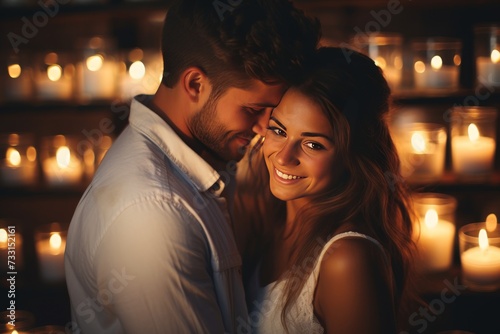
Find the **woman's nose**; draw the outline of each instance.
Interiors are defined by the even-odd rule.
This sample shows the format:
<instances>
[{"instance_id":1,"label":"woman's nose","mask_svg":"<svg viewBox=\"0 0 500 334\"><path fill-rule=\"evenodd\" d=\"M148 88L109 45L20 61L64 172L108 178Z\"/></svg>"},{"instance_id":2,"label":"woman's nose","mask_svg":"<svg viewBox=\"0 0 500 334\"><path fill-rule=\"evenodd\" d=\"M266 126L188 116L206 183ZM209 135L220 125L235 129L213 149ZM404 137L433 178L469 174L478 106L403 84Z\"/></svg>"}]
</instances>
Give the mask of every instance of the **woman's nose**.
<instances>
[{"instance_id":1,"label":"woman's nose","mask_svg":"<svg viewBox=\"0 0 500 334\"><path fill-rule=\"evenodd\" d=\"M277 163L283 166L291 166L289 165L295 166L299 164L298 154L296 145L292 142L286 141L281 148L276 154L275 156L276 160Z\"/></svg>"}]
</instances>

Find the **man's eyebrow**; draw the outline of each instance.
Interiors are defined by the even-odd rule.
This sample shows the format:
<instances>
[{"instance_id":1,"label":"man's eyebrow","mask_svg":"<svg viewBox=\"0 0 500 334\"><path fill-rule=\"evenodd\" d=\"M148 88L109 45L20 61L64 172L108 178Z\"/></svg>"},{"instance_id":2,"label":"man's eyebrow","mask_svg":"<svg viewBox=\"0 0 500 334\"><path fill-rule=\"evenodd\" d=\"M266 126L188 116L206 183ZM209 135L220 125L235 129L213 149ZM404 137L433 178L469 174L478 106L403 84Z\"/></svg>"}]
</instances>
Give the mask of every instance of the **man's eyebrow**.
<instances>
[{"instance_id":1,"label":"man's eyebrow","mask_svg":"<svg viewBox=\"0 0 500 334\"><path fill-rule=\"evenodd\" d=\"M277 104L273 104L269 102L258 102L254 103L247 103L248 106L254 106L266 108L274 108L278 105Z\"/></svg>"}]
</instances>

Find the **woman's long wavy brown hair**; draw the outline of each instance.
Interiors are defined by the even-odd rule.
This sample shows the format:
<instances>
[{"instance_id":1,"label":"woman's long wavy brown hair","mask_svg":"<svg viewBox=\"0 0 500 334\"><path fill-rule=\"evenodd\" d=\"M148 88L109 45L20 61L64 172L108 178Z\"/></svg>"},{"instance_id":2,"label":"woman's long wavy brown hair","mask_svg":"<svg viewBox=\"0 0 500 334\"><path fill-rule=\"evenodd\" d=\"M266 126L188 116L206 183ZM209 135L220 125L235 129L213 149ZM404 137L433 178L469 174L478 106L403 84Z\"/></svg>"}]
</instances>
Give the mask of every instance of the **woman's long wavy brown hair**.
<instances>
[{"instance_id":1,"label":"woman's long wavy brown hair","mask_svg":"<svg viewBox=\"0 0 500 334\"><path fill-rule=\"evenodd\" d=\"M345 171L336 186L314 198L311 206L302 209L297 218L300 235L306 236L296 242L292 256L292 268L298 268L317 252L318 241L334 235L340 226L348 223L359 227L365 233L376 239L384 246L391 265L395 309L398 310L411 270L414 247L412 239L412 220L410 194L405 184L393 180L402 180L399 172L400 162L387 125L387 119L390 108L390 90L380 68L368 57L348 49L328 47L319 49L316 62L306 79L299 85L292 87L315 102L323 111L329 120L333 130L335 146L338 153L337 161L343 161ZM269 175L265 167L259 145L255 145L246 158L247 167L242 165L244 178L240 182L236 205L239 219L246 220L251 227L250 241L245 248L244 259L259 259L270 242L270 234L284 224L286 212L285 203L273 197L269 189ZM298 297L308 276L313 268L309 266L299 270L290 270L281 278L285 280L285 296L282 320L286 329L285 316ZM246 266L251 266L252 261L246 261Z\"/></svg>"}]
</instances>

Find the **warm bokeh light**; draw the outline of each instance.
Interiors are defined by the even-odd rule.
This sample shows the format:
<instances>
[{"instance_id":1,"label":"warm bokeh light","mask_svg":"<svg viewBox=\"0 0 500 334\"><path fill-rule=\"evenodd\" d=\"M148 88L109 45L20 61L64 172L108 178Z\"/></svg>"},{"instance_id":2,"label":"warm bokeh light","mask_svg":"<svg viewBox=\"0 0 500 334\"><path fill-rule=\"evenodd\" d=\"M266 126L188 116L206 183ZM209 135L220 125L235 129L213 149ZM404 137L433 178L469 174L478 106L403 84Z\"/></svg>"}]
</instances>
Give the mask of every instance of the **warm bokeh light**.
<instances>
[{"instance_id":1,"label":"warm bokeh light","mask_svg":"<svg viewBox=\"0 0 500 334\"><path fill-rule=\"evenodd\" d=\"M145 65L140 61L136 61L130 65L129 74L131 78L136 79L136 80L141 79L145 76L146 70Z\"/></svg>"},{"instance_id":2,"label":"warm bokeh light","mask_svg":"<svg viewBox=\"0 0 500 334\"><path fill-rule=\"evenodd\" d=\"M50 237L50 239L49 241L51 249L55 250L59 250L60 246L61 248L62 240L60 234L56 232L57 233L53 233Z\"/></svg>"},{"instance_id":3,"label":"warm bokeh light","mask_svg":"<svg viewBox=\"0 0 500 334\"><path fill-rule=\"evenodd\" d=\"M56 155L56 159L57 163L60 168L68 168L70 164L70 151L68 147L66 146L62 146L57 149Z\"/></svg>"},{"instance_id":4,"label":"warm bokeh light","mask_svg":"<svg viewBox=\"0 0 500 334\"><path fill-rule=\"evenodd\" d=\"M10 77L14 79L19 77L21 75L22 69L21 71L21 66L18 64L13 64L8 66L8 73Z\"/></svg>"},{"instance_id":5,"label":"warm bokeh light","mask_svg":"<svg viewBox=\"0 0 500 334\"><path fill-rule=\"evenodd\" d=\"M8 235L7 231L3 228L1 228L0 231L0 243L6 243L8 239Z\"/></svg>"},{"instance_id":6,"label":"warm bokeh light","mask_svg":"<svg viewBox=\"0 0 500 334\"><path fill-rule=\"evenodd\" d=\"M49 80L54 81L54 82L59 80L61 78L62 74L62 67L56 64L54 65L52 65L48 66L47 71L47 75L49 79Z\"/></svg>"},{"instance_id":7,"label":"warm bokeh light","mask_svg":"<svg viewBox=\"0 0 500 334\"><path fill-rule=\"evenodd\" d=\"M471 123L468 127L468 133L469 139L472 143L473 142L477 141L480 135L479 136L479 131L477 127L474 123Z\"/></svg>"},{"instance_id":8,"label":"warm bokeh light","mask_svg":"<svg viewBox=\"0 0 500 334\"><path fill-rule=\"evenodd\" d=\"M499 51L495 49L491 52L491 59L493 63L497 63L500 62L500 51Z\"/></svg>"},{"instance_id":9,"label":"warm bokeh light","mask_svg":"<svg viewBox=\"0 0 500 334\"><path fill-rule=\"evenodd\" d=\"M100 70L103 65L104 58L102 55L98 54L96 55L94 55L87 58L86 63L87 67L89 70L94 72Z\"/></svg>"},{"instance_id":10,"label":"warm bokeh light","mask_svg":"<svg viewBox=\"0 0 500 334\"><path fill-rule=\"evenodd\" d=\"M17 167L20 165L21 161L21 156L18 150L14 149L16 148L9 147L7 150L6 155L7 164L11 167Z\"/></svg>"},{"instance_id":11,"label":"warm bokeh light","mask_svg":"<svg viewBox=\"0 0 500 334\"><path fill-rule=\"evenodd\" d=\"M382 70L385 69L385 68L387 64L385 58L384 58L380 56L379 56L374 59L375 64L381 68Z\"/></svg>"},{"instance_id":12,"label":"warm bokeh light","mask_svg":"<svg viewBox=\"0 0 500 334\"><path fill-rule=\"evenodd\" d=\"M488 215L486 219L486 230L490 232L495 231L497 227L497 218L495 214L492 213Z\"/></svg>"},{"instance_id":13,"label":"warm bokeh light","mask_svg":"<svg viewBox=\"0 0 500 334\"><path fill-rule=\"evenodd\" d=\"M431 67L436 70L439 70L442 66L442 58L438 55L434 55L436 56L433 56L430 63L431 63Z\"/></svg>"},{"instance_id":14,"label":"warm bokeh light","mask_svg":"<svg viewBox=\"0 0 500 334\"><path fill-rule=\"evenodd\" d=\"M438 216L437 211L434 209L430 209L426 212L425 217L425 223L428 228L434 228L437 224L439 219Z\"/></svg>"},{"instance_id":15,"label":"warm bokeh light","mask_svg":"<svg viewBox=\"0 0 500 334\"><path fill-rule=\"evenodd\" d=\"M36 158L37 155L35 147L31 146L30 145L27 149L26 154L28 161L33 162L37 159Z\"/></svg>"},{"instance_id":16,"label":"warm bokeh light","mask_svg":"<svg viewBox=\"0 0 500 334\"><path fill-rule=\"evenodd\" d=\"M454 63L456 66L460 66L461 62L461 58L460 55L456 54L453 59Z\"/></svg>"},{"instance_id":17,"label":"warm bokeh light","mask_svg":"<svg viewBox=\"0 0 500 334\"><path fill-rule=\"evenodd\" d=\"M411 142L413 149L419 153L421 153L425 151L426 149L426 144L425 140L423 136L420 132L414 132L411 138Z\"/></svg>"},{"instance_id":18,"label":"warm bokeh light","mask_svg":"<svg viewBox=\"0 0 500 334\"><path fill-rule=\"evenodd\" d=\"M424 73L426 69L426 68L425 64L421 61L417 61L416 63L415 61L414 68L417 73Z\"/></svg>"}]
</instances>

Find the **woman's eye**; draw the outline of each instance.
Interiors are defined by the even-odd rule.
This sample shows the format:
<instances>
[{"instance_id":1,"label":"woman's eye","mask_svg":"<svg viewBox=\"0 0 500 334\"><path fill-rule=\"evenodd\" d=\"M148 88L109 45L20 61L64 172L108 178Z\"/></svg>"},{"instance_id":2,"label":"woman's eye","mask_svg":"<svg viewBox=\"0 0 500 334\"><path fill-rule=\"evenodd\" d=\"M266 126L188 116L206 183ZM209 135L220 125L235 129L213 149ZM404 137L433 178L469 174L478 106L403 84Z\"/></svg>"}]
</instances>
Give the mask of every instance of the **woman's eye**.
<instances>
[{"instance_id":1,"label":"woman's eye","mask_svg":"<svg viewBox=\"0 0 500 334\"><path fill-rule=\"evenodd\" d=\"M307 142L309 143L304 144L308 147L313 150L322 150L326 148L322 145L318 143L312 142Z\"/></svg>"},{"instance_id":2,"label":"woman's eye","mask_svg":"<svg viewBox=\"0 0 500 334\"><path fill-rule=\"evenodd\" d=\"M275 127L270 126L269 128L268 126L268 130L269 130L275 133L276 135L286 137L286 131L285 133L282 129Z\"/></svg>"}]
</instances>

